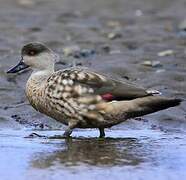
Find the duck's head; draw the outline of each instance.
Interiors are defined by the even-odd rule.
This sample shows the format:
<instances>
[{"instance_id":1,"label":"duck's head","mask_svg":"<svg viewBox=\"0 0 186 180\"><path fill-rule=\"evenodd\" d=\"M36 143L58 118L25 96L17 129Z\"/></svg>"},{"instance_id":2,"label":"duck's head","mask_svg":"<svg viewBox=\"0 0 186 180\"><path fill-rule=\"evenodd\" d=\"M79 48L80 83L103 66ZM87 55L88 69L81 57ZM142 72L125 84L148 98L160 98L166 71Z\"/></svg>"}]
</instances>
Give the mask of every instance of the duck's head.
<instances>
[{"instance_id":1,"label":"duck's head","mask_svg":"<svg viewBox=\"0 0 186 180\"><path fill-rule=\"evenodd\" d=\"M16 73L22 70L29 68L29 67L35 71L40 71L45 70L54 71L55 55L52 50L45 46L44 44L36 42L31 43L27 44L22 48L21 53L21 59L18 64L14 67L7 71L7 73Z\"/></svg>"}]
</instances>

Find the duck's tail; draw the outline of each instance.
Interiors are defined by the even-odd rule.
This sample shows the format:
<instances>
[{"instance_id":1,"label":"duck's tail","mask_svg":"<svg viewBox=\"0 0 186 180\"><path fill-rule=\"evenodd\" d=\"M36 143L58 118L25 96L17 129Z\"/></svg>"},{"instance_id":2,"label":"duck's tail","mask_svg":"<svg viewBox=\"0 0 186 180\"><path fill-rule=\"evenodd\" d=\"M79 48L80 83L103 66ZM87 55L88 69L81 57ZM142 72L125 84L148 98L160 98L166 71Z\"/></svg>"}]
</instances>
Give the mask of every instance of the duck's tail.
<instances>
[{"instance_id":1,"label":"duck's tail","mask_svg":"<svg viewBox=\"0 0 186 180\"><path fill-rule=\"evenodd\" d=\"M141 116L152 113L162 110L179 105L180 104L182 100L180 99L167 98L159 96L149 96L145 97L139 98L133 100L127 101L120 101L112 102L111 104L111 108L107 110L109 111L117 114L120 113L124 114L124 115L126 119Z\"/></svg>"}]
</instances>

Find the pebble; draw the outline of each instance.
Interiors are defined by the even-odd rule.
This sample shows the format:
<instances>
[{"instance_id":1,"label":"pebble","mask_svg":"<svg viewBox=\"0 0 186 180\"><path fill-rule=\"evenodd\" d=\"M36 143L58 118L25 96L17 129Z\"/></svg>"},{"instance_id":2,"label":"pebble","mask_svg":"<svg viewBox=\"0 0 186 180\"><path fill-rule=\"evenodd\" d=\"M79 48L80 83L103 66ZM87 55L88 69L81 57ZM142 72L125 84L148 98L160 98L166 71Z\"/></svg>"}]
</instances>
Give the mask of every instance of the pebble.
<instances>
[{"instance_id":1,"label":"pebble","mask_svg":"<svg viewBox=\"0 0 186 180\"><path fill-rule=\"evenodd\" d=\"M34 32L39 32L43 29L39 27L32 27L28 29L31 31Z\"/></svg>"},{"instance_id":2,"label":"pebble","mask_svg":"<svg viewBox=\"0 0 186 180\"><path fill-rule=\"evenodd\" d=\"M67 47L63 49L63 54L67 57L71 56L78 59L81 58L87 58L97 53L96 52L96 51L92 49L80 49L79 46L69 46L71 47Z\"/></svg>"},{"instance_id":3,"label":"pebble","mask_svg":"<svg viewBox=\"0 0 186 180\"><path fill-rule=\"evenodd\" d=\"M158 56L161 57L168 56L174 54L174 51L170 49L168 50L162 51L158 53Z\"/></svg>"},{"instance_id":4,"label":"pebble","mask_svg":"<svg viewBox=\"0 0 186 180\"><path fill-rule=\"evenodd\" d=\"M155 61L145 60L147 61L143 61L142 65L146 66L155 67L160 67L163 65L159 62L161 61Z\"/></svg>"},{"instance_id":5,"label":"pebble","mask_svg":"<svg viewBox=\"0 0 186 180\"><path fill-rule=\"evenodd\" d=\"M138 43L137 42L129 41L124 41L126 42L122 42L122 46L123 44L127 49L132 50L136 50L138 47Z\"/></svg>"},{"instance_id":6,"label":"pebble","mask_svg":"<svg viewBox=\"0 0 186 180\"><path fill-rule=\"evenodd\" d=\"M113 40L119 38L121 38L123 36L119 33L111 32L112 33L108 33L107 37L109 38L107 39Z\"/></svg>"},{"instance_id":7,"label":"pebble","mask_svg":"<svg viewBox=\"0 0 186 180\"><path fill-rule=\"evenodd\" d=\"M143 12L139 9L138 8L135 12L135 14L138 18L139 17L143 15Z\"/></svg>"},{"instance_id":8,"label":"pebble","mask_svg":"<svg viewBox=\"0 0 186 180\"><path fill-rule=\"evenodd\" d=\"M165 72L165 69L160 69L156 70L156 73L161 73Z\"/></svg>"},{"instance_id":9,"label":"pebble","mask_svg":"<svg viewBox=\"0 0 186 180\"><path fill-rule=\"evenodd\" d=\"M112 27L116 27L121 26L120 22L118 21L108 21L107 24L107 26Z\"/></svg>"},{"instance_id":10,"label":"pebble","mask_svg":"<svg viewBox=\"0 0 186 180\"><path fill-rule=\"evenodd\" d=\"M63 50L63 54L66 56L73 56L75 53L80 51L80 50L79 46L74 45L74 46L65 47Z\"/></svg>"},{"instance_id":11,"label":"pebble","mask_svg":"<svg viewBox=\"0 0 186 180\"><path fill-rule=\"evenodd\" d=\"M109 53L111 51L111 47L108 45L103 45L101 48L102 51L106 53Z\"/></svg>"},{"instance_id":12,"label":"pebble","mask_svg":"<svg viewBox=\"0 0 186 180\"><path fill-rule=\"evenodd\" d=\"M20 5L29 7L35 5L35 2L32 0L18 0L18 4L20 4Z\"/></svg>"},{"instance_id":13,"label":"pebble","mask_svg":"<svg viewBox=\"0 0 186 180\"><path fill-rule=\"evenodd\" d=\"M95 54L96 53L95 50L91 49L82 49L79 53L80 59L81 57L86 58L90 56Z\"/></svg>"}]
</instances>

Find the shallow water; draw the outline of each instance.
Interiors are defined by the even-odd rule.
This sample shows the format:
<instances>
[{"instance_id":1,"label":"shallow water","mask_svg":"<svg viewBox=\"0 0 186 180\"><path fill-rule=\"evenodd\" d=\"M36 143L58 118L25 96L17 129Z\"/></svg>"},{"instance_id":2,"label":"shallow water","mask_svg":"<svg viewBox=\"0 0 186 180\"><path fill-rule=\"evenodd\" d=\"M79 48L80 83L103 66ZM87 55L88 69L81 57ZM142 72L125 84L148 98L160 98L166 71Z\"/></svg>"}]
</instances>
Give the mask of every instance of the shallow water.
<instances>
[{"instance_id":1,"label":"shallow water","mask_svg":"<svg viewBox=\"0 0 186 180\"><path fill-rule=\"evenodd\" d=\"M178 132L172 133L164 133L153 130L130 130L126 131L116 130L106 132L108 137L104 139L95 138L97 132L91 130L81 131L72 133L74 138L66 140L62 139L28 138L23 138L33 131L27 130L18 131L8 130L2 130L0 133L0 147L1 151L0 156L1 161L0 170L0 175L3 180L15 178L20 180L25 179L33 179L37 180L44 179L48 180L65 178L66 179L76 178L87 179L158 179L162 180L171 179L178 179L186 176L186 166L185 164L186 158L185 154L186 150L186 134ZM38 131L37 133L48 136L56 135L56 134L60 135L62 131Z\"/></svg>"}]
</instances>

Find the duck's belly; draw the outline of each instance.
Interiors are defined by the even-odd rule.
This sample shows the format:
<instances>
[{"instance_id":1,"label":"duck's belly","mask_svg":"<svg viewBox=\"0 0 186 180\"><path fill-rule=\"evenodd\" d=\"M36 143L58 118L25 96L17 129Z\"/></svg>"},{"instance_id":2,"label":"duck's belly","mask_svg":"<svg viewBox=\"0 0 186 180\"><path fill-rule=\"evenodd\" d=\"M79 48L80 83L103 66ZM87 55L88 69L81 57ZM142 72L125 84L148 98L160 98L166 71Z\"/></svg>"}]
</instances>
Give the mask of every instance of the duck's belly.
<instances>
[{"instance_id":1,"label":"duck's belly","mask_svg":"<svg viewBox=\"0 0 186 180\"><path fill-rule=\"evenodd\" d=\"M78 118L73 118L78 122L77 124L77 128L101 128L99 127L109 128L114 125L118 124L122 121L115 120L118 119L114 116L113 118L112 115L107 114L104 118L100 120L98 119L92 119L84 117L83 116L81 120ZM33 101L30 101L31 105L38 111L48 116L65 125L68 125L70 120L72 120L72 117L70 117L64 113L62 108L60 111L59 111L54 108L49 106L47 107L41 104L34 104Z\"/></svg>"},{"instance_id":2,"label":"duck's belly","mask_svg":"<svg viewBox=\"0 0 186 180\"><path fill-rule=\"evenodd\" d=\"M49 99L44 97L39 94L37 94L30 96L27 92L27 96L30 103L36 110L62 123L63 124L68 125L71 120L73 120L77 121L77 128L91 128L110 127L114 125L119 124L121 121L118 120L118 117L107 114L109 113L104 114L104 115L98 112L95 113L99 116L95 116L94 118L89 118L89 117L91 113L87 113L87 116L79 114L79 112L74 111L72 107L70 108L59 106L57 103L53 102Z\"/></svg>"},{"instance_id":3,"label":"duck's belly","mask_svg":"<svg viewBox=\"0 0 186 180\"><path fill-rule=\"evenodd\" d=\"M40 112L41 113L46 115L62 123L63 124L68 125L69 119L64 113L60 111L60 112L55 109L56 108L51 107L49 103L43 103L44 97L41 102L39 99L39 97L38 97L34 99L32 98L34 97L27 96L28 98L28 100L31 105L35 110Z\"/></svg>"},{"instance_id":4,"label":"duck's belly","mask_svg":"<svg viewBox=\"0 0 186 180\"><path fill-rule=\"evenodd\" d=\"M68 125L71 120L73 120L77 121L77 128L101 128L99 127L109 128L122 122L125 121L124 117L119 116L119 117L114 116L111 114L106 114L100 119L93 119L81 116L81 118L79 117L80 115L76 117L70 116L69 116L63 112L63 109L62 109L59 111L54 108L50 108L46 110L46 111L41 108L40 112L45 114L50 117L51 117L60 122L63 124Z\"/></svg>"},{"instance_id":5,"label":"duck's belly","mask_svg":"<svg viewBox=\"0 0 186 180\"><path fill-rule=\"evenodd\" d=\"M69 121L69 119L63 112L59 112L55 110L50 109L52 110L51 111L47 111L46 113L46 111L42 112L41 111L39 112L43 113L48 116L65 125L68 125Z\"/></svg>"}]
</instances>

